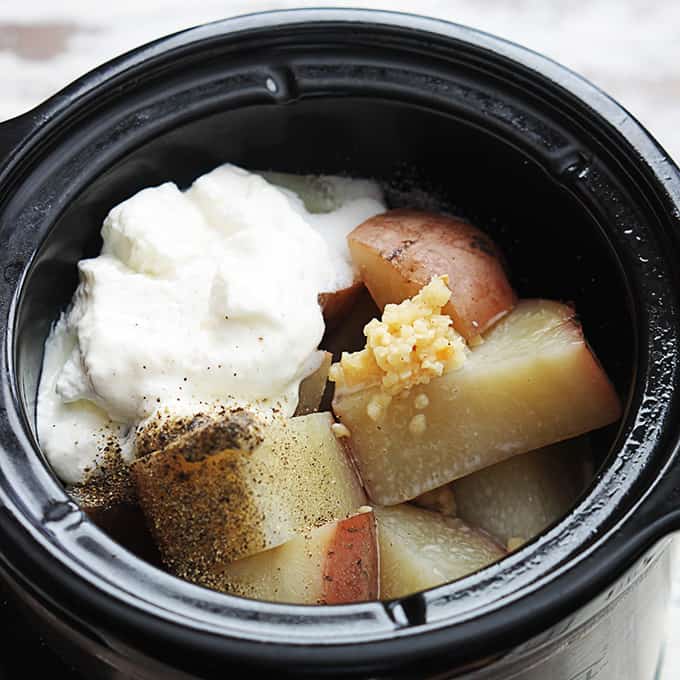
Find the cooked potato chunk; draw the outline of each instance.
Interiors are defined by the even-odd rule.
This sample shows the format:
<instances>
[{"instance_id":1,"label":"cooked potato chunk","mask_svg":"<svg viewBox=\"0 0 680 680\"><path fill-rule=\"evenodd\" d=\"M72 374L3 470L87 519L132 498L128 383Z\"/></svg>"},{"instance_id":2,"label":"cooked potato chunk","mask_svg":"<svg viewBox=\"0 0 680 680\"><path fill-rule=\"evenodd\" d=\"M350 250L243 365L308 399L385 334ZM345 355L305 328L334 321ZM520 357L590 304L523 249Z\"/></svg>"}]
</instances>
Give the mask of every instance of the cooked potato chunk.
<instances>
[{"instance_id":1,"label":"cooked potato chunk","mask_svg":"<svg viewBox=\"0 0 680 680\"><path fill-rule=\"evenodd\" d=\"M513 539L523 542L530 540L569 511L584 488L584 480L581 471L589 451L587 441L581 437L517 456L456 480L450 485L457 500L458 514L464 520L487 531L505 543Z\"/></svg>"},{"instance_id":2,"label":"cooked potato chunk","mask_svg":"<svg viewBox=\"0 0 680 680\"><path fill-rule=\"evenodd\" d=\"M390 211L369 219L351 232L348 241L353 260L373 298L381 309L388 303L398 303L414 295L435 276L447 275L452 296L444 311L453 321L454 327L472 345L495 322L510 311L515 303L515 295L507 278L498 249L488 236L475 227L459 219L436 214L403 209Z\"/></svg>"},{"instance_id":3,"label":"cooked potato chunk","mask_svg":"<svg viewBox=\"0 0 680 680\"><path fill-rule=\"evenodd\" d=\"M329 352L324 352L324 356L319 368L303 380L300 385L298 405L295 414L297 416L310 414L318 411L326 388L328 373L332 360L332 354Z\"/></svg>"},{"instance_id":4,"label":"cooked potato chunk","mask_svg":"<svg viewBox=\"0 0 680 680\"><path fill-rule=\"evenodd\" d=\"M570 306L544 300L525 300L487 334L484 343L472 350L461 367L420 386L407 396L396 397L379 413L369 407L383 394L380 385L344 387L341 381L337 383L333 404L334 411L351 433L351 447L369 497L377 504L392 505L411 499L439 486L510 457L588 432L617 420L621 411L619 399L603 370L587 345ZM427 405L420 410L417 401Z\"/></svg>"},{"instance_id":5,"label":"cooked potato chunk","mask_svg":"<svg viewBox=\"0 0 680 680\"><path fill-rule=\"evenodd\" d=\"M338 326L347 315L350 314L360 294L364 287L362 281L357 281L351 285L333 292L327 292L319 294L319 303L322 309L323 314L327 329L332 329Z\"/></svg>"},{"instance_id":6,"label":"cooked potato chunk","mask_svg":"<svg viewBox=\"0 0 680 680\"><path fill-rule=\"evenodd\" d=\"M458 515L456 497L453 490L452 484L448 484L424 493L413 500L413 504L419 507L451 517L455 517Z\"/></svg>"},{"instance_id":7,"label":"cooked potato chunk","mask_svg":"<svg viewBox=\"0 0 680 680\"><path fill-rule=\"evenodd\" d=\"M364 328L371 320L380 316L380 312L366 289L362 288L351 313L342 318L340 322L333 328L328 328L322 343L322 348L332 353L334 359L339 359L342 353L360 350L364 346L366 339L363 333Z\"/></svg>"},{"instance_id":8,"label":"cooked potato chunk","mask_svg":"<svg viewBox=\"0 0 680 680\"><path fill-rule=\"evenodd\" d=\"M317 413L290 419L276 418L262 425L236 422L236 417L204 426L174 441L165 449L135 461L132 468L140 503L165 563L177 574L195 581L217 572L227 563L277 546L293 538L297 532L348 516L365 503L365 495L341 444L331 431L332 418L329 413ZM250 428L255 431L239 435L239 430ZM258 428L262 435L258 443Z\"/></svg>"},{"instance_id":9,"label":"cooked potato chunk","mask_svg":"<svg viewBox=\"0 0 680 680\"><path fill-rule=\"evenodd\" d=\"M278 547L229 564L208 586L238 595L264 600L302 604L338 604L365 601L378 598L379 584L378 554L375 521L372 511L367 508L365 512L310 530Z\"/></svg>"},{"instance_id":10,"label":"cooked potato chunk","mask_svg":"<svg viewBox=\"0 0 680 680\"><path fill-rule=\"evenodd\" d=\"M380 551L380 591L382 599L390 599L400 597L457 579L474 572L503 557L507 552L489 536L471 527L459 519L445 517L439 514L405 504L400 506L374 508L378 526L378 536Z\"/></svg>"}]
</instances>

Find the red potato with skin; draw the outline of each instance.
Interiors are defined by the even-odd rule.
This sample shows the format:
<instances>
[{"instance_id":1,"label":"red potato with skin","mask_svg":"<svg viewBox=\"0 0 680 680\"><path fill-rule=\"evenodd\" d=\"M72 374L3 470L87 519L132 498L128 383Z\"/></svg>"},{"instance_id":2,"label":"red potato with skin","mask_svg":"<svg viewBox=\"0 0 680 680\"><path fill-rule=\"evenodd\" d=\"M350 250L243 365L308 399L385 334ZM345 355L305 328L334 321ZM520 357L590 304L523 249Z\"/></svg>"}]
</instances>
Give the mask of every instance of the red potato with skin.
<instances>
[{"instance_id":1,"label":"red potato with skin","mask_svg":"<svg viewBox=\"0 0 680 680\"><path fill-rule=\"evenodd\" d=\"M372 319L380 317L380 311L366 289L362 288L351 313L342 319L334 329L328 329L322 341L322 348L332 353L335 360L339 360L343 352L350 352L359 350L364 347L366 340L363 332L364 328Z\"/></svg>"},{"instance_id":2,"label":"red potato with skin","mask_svg":"<svg viewBox=\"0 0 680 680\"><path fill-rule=\"evenodd\" d=\"M348 243L352 257L366 286L380 309L389 303L398 303L413 296L436 275L448 275L448 286L452 292L451 299L442 312L451 317L455 329L472 345L478 342L482 334L514 307L516 298L503 266L500 252L488 236L472 225L459 219L442 215L411 210L400 209L387 212L369 219L354 229L348 236Z\"/></svg>"},{"instance_id":3,"label":"red potato with skin","mask_svg":"<svg viewBox=\"0 0 680 680\"><path fill-rule=\"evenodd\" d=\"M212 580L210 587L237 595L261 600L299 604L342 604L379 599L379 577L378 550L375 519L371 509L367 508L355 515L305 532L277 548L228 564L219 576Z\"/></svg>"},{"instance_id":4,"label":"red potato with skin","mask_svg":"<svg viewBox=\"0 0 680 680\"><path fill-rule=\"evenodd\" d=\"M338 326L345 317L350 314L360 294L364 287L362 281L355 281L352 285L332 292L326 292L319 294L318 298L323 314L327 330L331 330Z\"/></svg>"},{"instance_id":5,"label":"red potato with skin","mask_svg":"<svg viewBox=\"0 0 680 680\"><path fill-rule=\"evenodd\" d=\"M333 403L334 413L351 432L350 445L368 495L375 504L394 505L412 499L430 490L516 455L546 446L610 424L620 418L621 408L619 398L601 366L585 341L573 309L567 305L545 300L524 300L487 334L483 343L472 350L461 367L418 387L413 395L394 398L378 420L372 419L368 406L381 389L376 385L345 387L337 382ZM428 406L422 410L416 409L416 398L423 394ZM423 427L414 430L411 425L416 414L423 420Z\"/></svg>"}]
</instances>

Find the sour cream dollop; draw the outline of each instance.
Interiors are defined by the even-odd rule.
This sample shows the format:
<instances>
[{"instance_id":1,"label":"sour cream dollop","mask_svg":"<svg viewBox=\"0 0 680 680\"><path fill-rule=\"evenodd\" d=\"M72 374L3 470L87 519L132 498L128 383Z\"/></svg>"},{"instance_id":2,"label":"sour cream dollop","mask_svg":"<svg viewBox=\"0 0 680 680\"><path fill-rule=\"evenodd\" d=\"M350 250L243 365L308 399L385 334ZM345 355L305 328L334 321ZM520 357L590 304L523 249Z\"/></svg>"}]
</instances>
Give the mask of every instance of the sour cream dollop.
<instances>
[{"instance_id":1,"label":"sour cream dollop","mask_svg":"<svg viewBox=\"0 0 680 680\"><path fill-rule=\"evenodd\" d=\"M135 428L161 409L184 416L218 404L246 403L294 414L300 381L318 367L324 322L317 295L350 286L355 276L344 237L358 224L385 209L379 187L373 182L330 177L307 178L273 175L268 178L225 164L198 179L184 193L171 183L145 189L111 210L102 227L103 246L100 256L79 262L80 282L69 309L61 315L46 341L37 410L39 442L56 472L67 483L82 482L112 443L125 459L133 457Z\"/></svg>"}]
</instances>

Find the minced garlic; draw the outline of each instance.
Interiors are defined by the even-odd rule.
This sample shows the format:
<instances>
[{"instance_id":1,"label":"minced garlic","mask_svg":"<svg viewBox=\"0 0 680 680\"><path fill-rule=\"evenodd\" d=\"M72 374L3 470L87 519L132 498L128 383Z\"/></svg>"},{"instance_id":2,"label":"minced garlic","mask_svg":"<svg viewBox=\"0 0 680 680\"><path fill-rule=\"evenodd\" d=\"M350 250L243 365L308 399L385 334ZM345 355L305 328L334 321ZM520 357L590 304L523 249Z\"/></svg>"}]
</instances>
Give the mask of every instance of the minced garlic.
<instances>
[{"instance_id":1,"label":"minced garlic","mask_svg":"<svg viewBox=\"0 0 680 680\"><path fill-rule=\"evenodd\" d=\"M423 393L419 393L414 399L414 407L419 410L425 409L429 404L429 399L427 395Z\"/></svg>"},{"instance_id":2,"label":"minced garlic","mask_svg":"<svg viewBox=\"0 0 680 680\"><path fill-rule=\"evenodd\" d=\"M331 426L331 430L335 437L339 439L345 437L350 437L351 435L350 430L344 424L340 423L333 423Z\"/></svg>"},{"instance_id":3,"label":"minced garlic","mask_svg":"<svg viewBox=\"0 0 680 680\"><path fill-rule=\"evenodd\" d=\"M340 362L332 365L328 378L342 387L364 386L379 384L382 390L371 399L367 407L368 416L376 421L381 418L393 397L408 395L411 389L462 365L466 357L466 346L462 337L453 329L451 317L440 313L452 294L447 287L448 276L436 276L415 296L400 303L386 305L381 320L372 319L363 330L367 340L365 349L352 353L343 353ZM420 394L415 397L416 408L423 409L428 405L427 395ZM425 423L424 417L417 420L413 429L418 432Z\"/></svg>"},{"instance_id":4,"label":"minced garlic","mask_svg":"<svg viewBox=\"0 0 680 680\"><path fill-rule=\"evenodd\" d=\"M366 409L369 417L376 422L381 420L392 399L391 395L380 392L372 397L368 404Z\"/></svg>"},{"instance_id":5,"label":"minced garlic","mask_svg":"<svg viewBox=\"0 0 680 680\"><path fill-rule=\"evenodd\" d=\"M424 433L427 428L427 422L425 414L417 414L411 418L408 427L410 433L414 435L420 435Z\"/></svg>"}]
</instances>

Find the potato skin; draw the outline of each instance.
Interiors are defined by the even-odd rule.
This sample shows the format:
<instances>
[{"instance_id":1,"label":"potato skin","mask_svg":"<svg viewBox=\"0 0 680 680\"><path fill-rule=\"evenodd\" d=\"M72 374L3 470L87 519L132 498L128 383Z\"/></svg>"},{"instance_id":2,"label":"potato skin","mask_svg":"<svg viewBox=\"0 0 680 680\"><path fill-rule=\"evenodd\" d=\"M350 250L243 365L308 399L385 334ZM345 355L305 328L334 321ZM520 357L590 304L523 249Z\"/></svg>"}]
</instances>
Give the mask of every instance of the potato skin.
<instances>
[{"instance_id":1,"label":"potato skin","mask_svg":"<svg viewBox=\"0 0 680 680\"><path fill-rule=\"evenodd\" d=\"M400 208L372 217L354 229L348 236L349 250L365 284L376 303L382 309L387 303L398 303L414 294L430 281L433 276L447 274L452 295L443 312L452 317L454 327L469 343L474 344L486 330L515 306L516 296L508 280L498 248L488 236L469 223L449 216Z\"/></svg>"},{"instance_id":2,"label":"potato skin","mask_svg":"<svg viewBox=\"0 0 680 680\"><path fill-rule=\"evenodd\" d=\"M340 604L376 600L379 596L379 557L375 519L371 508L359 508L358 514L298 533L289 541L277 547L225 565L208 584L214 589L253 599L300 604Z\"/></svg>"},{"instance_id":3,"label":"potato skin","mask_svg":"<svg viewBox=\"0 0 680 680\"><path fill-rule=\"evenodd\" d=\"M298 405L295 412L295 416L305 415L319 411L321 402L326 388L329 369L332 362L332 354L329 352L325 352L323 360L318 369L304 379L300 384Z\"/></svg>"},{"instance_id":4,"label":"potato skin","mask_svg":"<svg viewBox=\"0 0 680 680\"><path fill-rule=\"evenodd\" d=\"M337 290L338 291L320 293L318 298L323 314L327 329L333 329L349 314L363 288L363 283L360 281L355 281L351 286Z\"/></svg>"},{"instance_id":5,"label":"potato skin","mask_svg":"<svg viewBox=\"0 0 680 680\"><path fill-rule=\"evenodd\" d=\"M621 403L616 391L584 340L582 329L575 320L573 307L549 300L521 300L515 309L486 335L482 344L472 350L462 368L433 379L418 389L428 397L429 404L424 411L427 427L424 433L412 433L408 425L417 412L412 396L393 399L378 423L368 415L367 406L380 389L376 384L358 389L337 384L332 405L334 414L352 432L347 442L371 501L381 506L394 505L411 500L432 489L504 460L611 424L621 417Z\"/></svg>"},{"instance_id":6,"label":"potato skin","mask_svg":"<svg viewBox=\"0 0 680 680\"><path fill-rule=\"evenodd\" d=\"M379 598L379 563L376 522L372 511L360 513L338 522L327 552L323 576L324 591L322 595L322 601L327 604L337 604L375 600Z\"/></svg>"}]
</instances>

